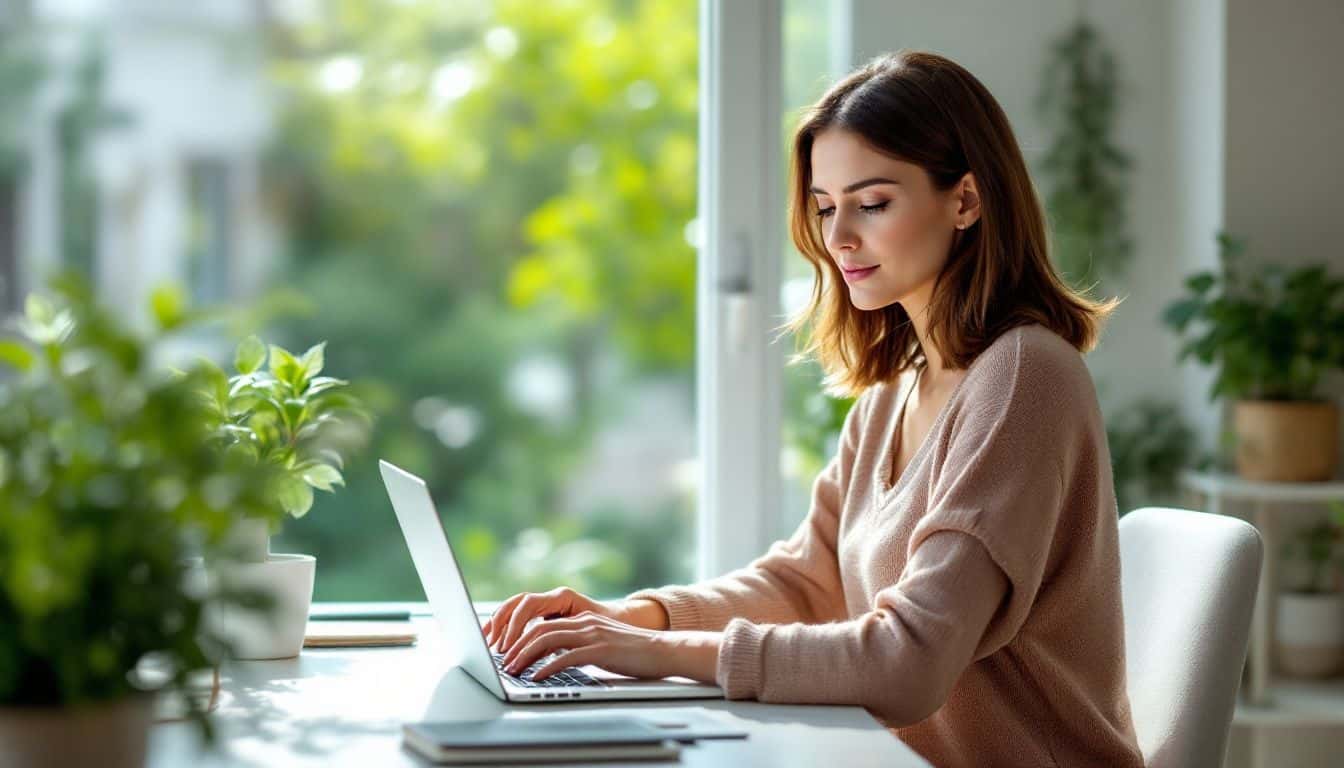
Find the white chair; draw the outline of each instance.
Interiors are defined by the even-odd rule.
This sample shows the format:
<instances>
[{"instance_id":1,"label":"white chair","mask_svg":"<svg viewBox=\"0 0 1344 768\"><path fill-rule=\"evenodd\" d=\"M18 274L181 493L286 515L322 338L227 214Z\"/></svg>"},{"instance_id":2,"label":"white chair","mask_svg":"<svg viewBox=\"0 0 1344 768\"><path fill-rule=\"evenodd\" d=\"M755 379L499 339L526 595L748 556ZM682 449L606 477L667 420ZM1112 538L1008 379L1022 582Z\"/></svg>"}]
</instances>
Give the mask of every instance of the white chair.
<instances>
[{"instance_id":1,"label":"white chair","mask_svg":"<svg viewBox=\"0 0 1344 768\"><path fill-rule=\"evenodd\" d=\"M1262 541L1256 528L1236 518L1178 509L1149 507L1133 511L1119 520L1119 536L1129 695L1138 742L1148 768L1201 768L1222 766L1243 669L1262 560Z\"/></svg>"}]
</instances>

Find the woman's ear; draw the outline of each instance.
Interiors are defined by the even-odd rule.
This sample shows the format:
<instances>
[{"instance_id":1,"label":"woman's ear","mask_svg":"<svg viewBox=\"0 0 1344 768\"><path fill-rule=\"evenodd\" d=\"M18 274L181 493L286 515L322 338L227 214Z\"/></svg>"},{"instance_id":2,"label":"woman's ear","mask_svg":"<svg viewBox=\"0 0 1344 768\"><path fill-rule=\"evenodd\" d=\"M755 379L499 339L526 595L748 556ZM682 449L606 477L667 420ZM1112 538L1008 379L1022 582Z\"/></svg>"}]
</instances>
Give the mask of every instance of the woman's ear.
<instances>
[{"instance_id":1,"label":"woman's ear","mask_svg":"<svg viewBox=\"0 0 1344 768\"><path fill-rule=\"evenodd\" d=\"M958 182L954 190L953 198L957 207L955 215L955 227L959 230L966 230L977 221L981 214L980 196L974 175L968 171Z\"/></svg>"}]
</instances>

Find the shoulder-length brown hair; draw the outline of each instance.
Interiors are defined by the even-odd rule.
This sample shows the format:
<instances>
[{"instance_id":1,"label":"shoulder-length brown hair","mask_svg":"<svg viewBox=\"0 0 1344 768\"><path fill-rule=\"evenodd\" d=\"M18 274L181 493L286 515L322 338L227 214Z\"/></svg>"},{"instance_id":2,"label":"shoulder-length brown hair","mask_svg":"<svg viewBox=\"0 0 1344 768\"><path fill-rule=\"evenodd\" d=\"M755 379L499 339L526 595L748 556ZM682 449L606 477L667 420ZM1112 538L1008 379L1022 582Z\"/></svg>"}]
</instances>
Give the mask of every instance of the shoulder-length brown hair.
<instances>
[{"instance_id":1,"label":"shoulder-length brown hair","mask_svg":"<svg viewBox=\"0 0 1344 768\"><path fill-rule=\"evenodd\" d=\"M1038 323L1060 335L1083 353L1094 348L1102 323L1119 301L1095 302L1067 286L1049 261L1044 214L1007 116L986 88L966 69L943 57L928 53L903 51L879 56L831 87L803 116L794 136L791 161L790 232L796 247L811 264L816 276L809 306L782 328L796 332L811 324L806 345L792 360L798 362L814 354L826 374L827 389L852 396L875 384L892 379L923 359L918 340L906 310L898 303L873 311L856 310L849 300L841 272L827 252L813 197L810 158L815 136L825 128L843 129L856 134L875 150L926 169L936 189L948 190L969 171L977 180L981 211L978 223L958 233L944 267L937 278L928 312L930 338L949 367L964 368L1002 333L1018 325Z\"/></svg>"}]
</instances>

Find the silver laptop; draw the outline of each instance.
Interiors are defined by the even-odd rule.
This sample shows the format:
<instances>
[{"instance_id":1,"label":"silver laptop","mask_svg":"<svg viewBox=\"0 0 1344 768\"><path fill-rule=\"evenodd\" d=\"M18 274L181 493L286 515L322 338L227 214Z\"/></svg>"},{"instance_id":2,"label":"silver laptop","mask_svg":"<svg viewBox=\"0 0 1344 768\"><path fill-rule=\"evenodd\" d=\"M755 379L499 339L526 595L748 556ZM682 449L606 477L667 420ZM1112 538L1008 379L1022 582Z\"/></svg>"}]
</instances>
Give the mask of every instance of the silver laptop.
<instances>
[{"instance_id":1,"label":"silver laptop","mask_svg":"<svg viewBox=\"0 0 1344 768\"><path fill-rule=\"evenodd\" d=\"M548 703L576 700L718 698L724 694L719 687L677 677L650 680L636 679L610 673L597 666L570 667L544 680L532 681L530 675L550 658L542 659L516 677L499 668L500 657L487 646L482 627L424 480L386 461L379 461L381 473L432 611L442 629L449 649L457 656L454 660L475 680L500 699L513 702Z\"/></svg>"}]
</instances>

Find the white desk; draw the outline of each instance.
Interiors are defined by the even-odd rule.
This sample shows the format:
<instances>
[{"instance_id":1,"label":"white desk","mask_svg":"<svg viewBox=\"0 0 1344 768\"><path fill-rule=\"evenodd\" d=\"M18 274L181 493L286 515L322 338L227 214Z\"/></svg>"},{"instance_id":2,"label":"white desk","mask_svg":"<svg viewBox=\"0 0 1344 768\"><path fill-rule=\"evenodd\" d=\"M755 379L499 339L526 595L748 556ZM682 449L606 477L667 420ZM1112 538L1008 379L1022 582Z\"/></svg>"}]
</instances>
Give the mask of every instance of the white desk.
<instances>
[{"instance_id":1,"label":"white desk","mask_svg":"<svg viewBox=\"0 0 1344 768\"><path fill-rule=\"evenodd\" d=\"M214 719L223 742L217 753L201 752L192 727L185 724L156 725L151 734L149 765L155 768L227 766L421 766L430 764L401 746L400 729L403 721L484 719L509 712L546 713L550 712L658 710L670 716L677 710L707 711L729 726L749 732L746 740L705 741L683 748L680 763L640 763L631 765L740 766L882 766L886 768L923 768L929 764L858 707L766 705L754 702L694 701L609 704L504 705L460 670L447 664L437 629L428 619L415 618L421 641L414 648L305 650L297 659L265 662L232 662L224 667L220 703Z\"/></svg>"}]
</instances>

